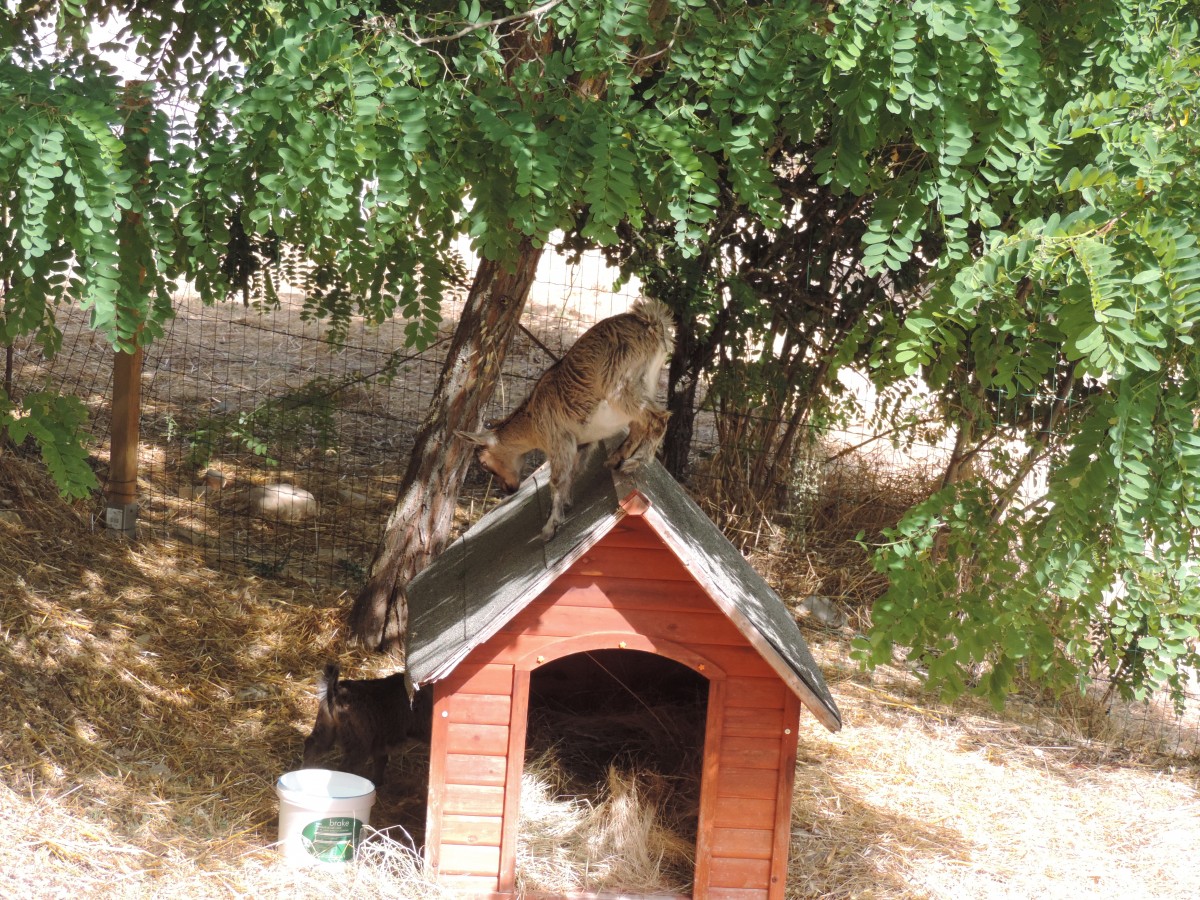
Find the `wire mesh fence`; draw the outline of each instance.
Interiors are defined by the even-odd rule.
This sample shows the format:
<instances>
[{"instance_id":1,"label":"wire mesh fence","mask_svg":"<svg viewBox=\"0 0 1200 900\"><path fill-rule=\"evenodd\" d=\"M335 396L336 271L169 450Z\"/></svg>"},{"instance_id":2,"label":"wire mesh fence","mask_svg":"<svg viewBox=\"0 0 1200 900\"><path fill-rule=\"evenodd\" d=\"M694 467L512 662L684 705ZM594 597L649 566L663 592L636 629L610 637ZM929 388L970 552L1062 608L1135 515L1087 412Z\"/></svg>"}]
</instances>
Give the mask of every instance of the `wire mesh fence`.
<instances>
[{"instance_id":1,"label":"wire mesh fence","mask_svg":"<svg viewBox=\"0 0 1200 900\"><path fill-rule=\"evenodd\" d=\"M235 302L207 307L184 290L163 336L147 348L143 365L139 457L139 534L171 539L211 567L240 566L265 576L298 578L355 591L361 583L406 467L415 434L433 398L444 356L463 298L447 297L437 339L423 352L405 346L403 321L371 325L356 320L338 341L303 314L303 294L283 292L277 305ZM701 400L687 485L700 505L727 524L727 532L767 577L799 597L812 593L840 600L849 613L849 628L865 625L870 602L887 587L855 537L878 534L937 486L951 449L934 441L897 446L888 435L850 429L807 436L786 467L773 473L778 501L771 511L739 507L719 465L718 428ZM618 285L617 275L594 256L571 263L547 253L487 414L496 419L519 403L536 379L590 324L627 308L637 296L637 284ZM82 310L61 310L62 350L49 360L29 343L14 346L13 386L17 392L48 388L83 399L92 417L93 456L101 470L108 463L113 351L92 333ZM1063 706L1058 711L1107 740L1175 755L1200 753L1200 687L1190 693L1186 713L1178 715L1167 701L1131 705L1106 696L1101 684L1086 709ZM496 499L486 475L474 466L462 493L457 526L465 527ZM98 503L93 522L102 528L103 512Z\"/></svg>"}]
</instances>

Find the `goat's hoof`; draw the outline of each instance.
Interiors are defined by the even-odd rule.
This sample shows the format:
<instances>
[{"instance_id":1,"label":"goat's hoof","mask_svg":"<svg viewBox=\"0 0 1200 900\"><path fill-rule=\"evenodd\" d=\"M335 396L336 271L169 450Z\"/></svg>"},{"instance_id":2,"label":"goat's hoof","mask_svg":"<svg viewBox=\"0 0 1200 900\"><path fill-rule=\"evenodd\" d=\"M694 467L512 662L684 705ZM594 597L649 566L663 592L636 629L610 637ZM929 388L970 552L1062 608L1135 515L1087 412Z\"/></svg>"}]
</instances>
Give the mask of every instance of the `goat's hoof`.
<instances>
[{"instance_id":1,"label":"goat's hoof","mask_svg":"<svg viewBox=\"0 0 1200 900\"><path fill-rule=\"evenodd\" d=\"M548 522L541 532L541 538L543 542L547 542L551 540L557 532L560 523L553 521Z\"/></svg>"},{"instance_id":2,"label":"goat's hoof","mask_svg":"<svg viewBox=\"0 0 1200 900\"><path fill-rule=\"evenodd\" d=\"M604 464L607 468L620 471L626 462L626 458L620 454L615 453L607 458Z\"/></svg>"}]
</instances>

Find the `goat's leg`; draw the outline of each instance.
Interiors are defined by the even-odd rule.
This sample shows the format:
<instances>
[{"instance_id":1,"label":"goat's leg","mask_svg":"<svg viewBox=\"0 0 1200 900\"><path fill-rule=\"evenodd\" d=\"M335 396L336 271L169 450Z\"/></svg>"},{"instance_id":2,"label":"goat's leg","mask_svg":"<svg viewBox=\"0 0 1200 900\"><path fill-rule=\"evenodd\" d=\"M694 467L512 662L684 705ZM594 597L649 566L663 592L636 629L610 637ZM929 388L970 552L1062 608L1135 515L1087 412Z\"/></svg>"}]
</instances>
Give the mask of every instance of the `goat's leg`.
<instances>
[{"instance_id":1,"label":"goat's leg","mask_svg":"<svg viewBox=\"0 0 1200 900\"><path fill-rule=\"evenodd\" d=\"M646 420L644 424L644 434L641 442L632 455L639 463L648 462L654 459L665 435L671 413L664 408L656 406L646 410Z\"/></svg>"},{"instance_id":2,"label":"goat's leg","mask_svg":"<svg viewBox=\"0 0 1200 900\"><path fill-rule=\"evenodd\" d=\"M577 456L577 444L573 437L568 436L558 442L550 457L551 514L541 533L542 541L549 541L557 531L571 505L571 490Z\"/></svg>"},{"instance_id":3,"label":"goat's leg","mask_svg":"<svg viewBox=\"0 0 1200 900\"><path fill-rule=\"evenodd\" d=\"M640 416L631 422L629 433L624 442L611 454L605 464L612 468L625 472L630 472L653 459L664 436L670 413L664 409L647 407Z\"/></svg>"},{"instance_id":4,"label":"goat's leg","mask_svg":"<svg viewBox=\"0 0 1200 900\"><path fill-rule=\"evenodd\" d=\"M376 751L373 756L370 779L377 788L381 787L383 783L387 764L389 760L389 755L386 749Z\"/></svg>"},{"instance_id":5,"label":"goat's leg","mask_svg":"<svg viewBox=\"0 0 1200 900\"><path fill-rule=\"evenodd\" d=\"M625 470L625 465L627 461L641 445L644 439L645 429L640 419L635 418L630 423L628 434L624 440L605 460L605 464L608 468L620 471Z\"/></svg>"},{"instance_id":6,"label":"goat's leg","mask_svg":"<svg viewBox=\"0 0 1200 900\"><path fill-rule=\"evenodd\" d=\"M354 736L343 733L342 738L343 755L342 762L342 770L364 777L370 777L371 771L368 767L368 762L377 762L370 748L360 741Z\"/></svg>"}]
</instances>

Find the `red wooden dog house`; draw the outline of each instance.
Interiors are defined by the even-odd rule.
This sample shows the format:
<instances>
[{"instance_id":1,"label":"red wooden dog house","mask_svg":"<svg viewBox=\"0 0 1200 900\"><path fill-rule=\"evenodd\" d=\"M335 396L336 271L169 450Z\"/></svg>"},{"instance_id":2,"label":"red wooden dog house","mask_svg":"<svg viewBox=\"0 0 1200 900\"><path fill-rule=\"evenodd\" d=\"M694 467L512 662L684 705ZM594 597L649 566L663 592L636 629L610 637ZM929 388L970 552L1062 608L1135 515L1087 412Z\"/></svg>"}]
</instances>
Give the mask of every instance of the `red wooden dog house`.
<instances>
[{"instance_id":1,"label":"red wooden dog house","mask_svg":"<svg viewBox=\"0 0 1200 900\"><path fill-rule=\"evenodd\" d=\"M531 673L553 661L589 651L640 650L679 662L709 680L693 895L697 898L783 898L786 875L790 813L801 706L808 708L831 732L841 728L840 715L793 619L781 600L657 462L627 476L605 470L596 459L576 478L574 510L551 542L538 536L549 511L548 471L535 472L515 496L489 513L410 584L406 667L415 684L435 686L426 843L427 863L440 880L470 896L515 898L515 853Z\"/></svg>"}]
</instances>

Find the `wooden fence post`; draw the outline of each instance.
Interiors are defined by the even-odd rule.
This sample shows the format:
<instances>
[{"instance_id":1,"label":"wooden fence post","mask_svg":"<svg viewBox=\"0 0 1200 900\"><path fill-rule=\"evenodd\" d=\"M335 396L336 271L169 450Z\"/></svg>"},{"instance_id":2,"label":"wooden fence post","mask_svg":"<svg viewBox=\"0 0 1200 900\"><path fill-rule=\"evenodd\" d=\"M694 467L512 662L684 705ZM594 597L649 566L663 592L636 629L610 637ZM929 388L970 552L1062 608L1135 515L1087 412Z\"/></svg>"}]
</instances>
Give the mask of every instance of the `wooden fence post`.
<instances>
[{"instance_id":1,"label":"wooden fence post","mask_svg":"<svg viewBox=\"0 0 1200 900\"><path fill-rule=\"evenodd\" d=\"M140 347L134 352L117 351L114 360L110 469L107 489L106 526L109 533L133 537L135 533L138 507L137 498L138 454L140 433L141 379L143 353Z\"/></svg>"}]
</instances>

